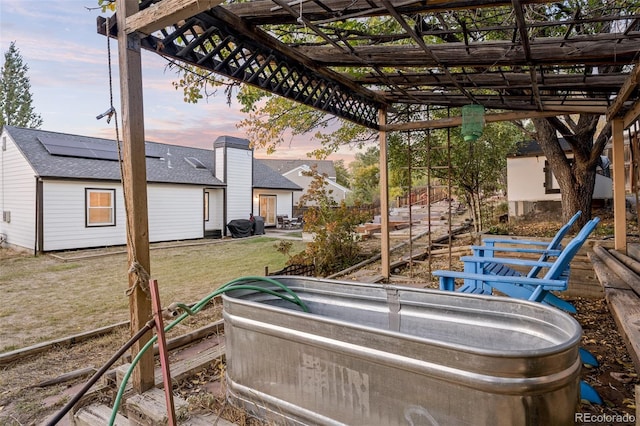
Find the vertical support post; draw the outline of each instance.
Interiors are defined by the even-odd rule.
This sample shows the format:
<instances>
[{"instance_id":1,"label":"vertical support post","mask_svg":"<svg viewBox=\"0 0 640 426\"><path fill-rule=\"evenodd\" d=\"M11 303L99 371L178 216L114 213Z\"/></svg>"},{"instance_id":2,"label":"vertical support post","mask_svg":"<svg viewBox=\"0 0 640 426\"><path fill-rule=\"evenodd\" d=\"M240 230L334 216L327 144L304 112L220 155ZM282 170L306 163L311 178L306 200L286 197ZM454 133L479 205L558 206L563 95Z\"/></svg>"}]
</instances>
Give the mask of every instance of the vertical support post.
<instances>
[{"instance_id":1,"label":"vertical support post","mask_svg":"<svg viewBox=\"0 0 640 426\"><path fill-rule=\"evenodd\" d=\"M119 70L122 112L123 164L123 188L127 210L127 241L129 268L130 312L131 334L138 332L152 316L151 303L147 294L144 290L148 284L150 269L147 204L146 169L141 61L141 48L138 34L125 34L125 18L139 11L138 0L117 0ZM147 351L141 358L133 373L133 388L138 393L142 393L154 386L154 366L153 351ZM151 338L153 333L148 332L131 348L134 357Z\"/></svg>"},{"instance_id":2,"label":"vertical support post","mask_svg":"<svg viewBox=\"0 0 640 426\"><path fill-rule=\"evenodd\" d=\"M612 152L613 180L614 229L614 245L616 250L626 253L626 210L625 187L624 141L624 125L622 119L614 119L612 122L612 132L613 148Z\"/></svg>"},{"instance_id":3,"label":"vertical support post","mask_svg":"<svg viewBox=\"0 0 640 426\"><path fill-rule=\"evenodd\" d=\"M174 426L177 424L172 389L172 382L170 373L169 358L162 315L162 307L159 294L158 281L153 279L149 281L149 289L151 296L153 307L153 314L155 321L155 326L159 351L159 355L163 377L164 389L167 415L168 419L168 426Z\"/></svg>"},{"instance_id":4,"label":"vertical support post","mask_svg":"<svg viewBox=\"0 0 640 426\"><path fill-rule=\"evenodd\" d=\"M384 279L388 281L390 278L390 248L389 225L389 210L388 177L388 160L387 139L386 130L381 130L379 134L380 147L379 156L379 165L380 175L379 179L381 227L381 273ZM378 120L380 127L384 129L386 125L386 108L380 108L378 114Z\"/></svg>"}]
</instances>

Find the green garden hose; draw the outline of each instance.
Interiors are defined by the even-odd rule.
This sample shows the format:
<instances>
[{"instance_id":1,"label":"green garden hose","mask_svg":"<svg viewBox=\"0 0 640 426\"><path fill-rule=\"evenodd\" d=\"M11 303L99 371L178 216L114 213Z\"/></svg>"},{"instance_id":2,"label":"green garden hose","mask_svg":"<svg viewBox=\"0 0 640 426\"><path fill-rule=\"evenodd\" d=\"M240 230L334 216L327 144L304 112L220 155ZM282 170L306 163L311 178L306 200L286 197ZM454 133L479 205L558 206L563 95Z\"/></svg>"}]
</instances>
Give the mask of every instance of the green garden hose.
<instances>
[{"instance_id":1,"label":"green garden hose","mask_svg":"<svg viewBox=\"0 0 640 426\"><path fill-rule=\"evenodd\" d=\"M177 318L168 325L163 328L166 333L188 316L198 313L210 300L219 295L228 291L235 290L252 290L261 292L276 296L299 306L305 312L310 312L308 308L296 294L282 283L270 278L258 276L249 276L233 280L223 285L194 305L191 309L187 309ZM135 367L144 353L157 341L157 335L155 335L145 344L133 359L129 368L123 378L115 399L111 415L109 422L109 426L113 426L124 392L127 383ZM249 281L257 281L266 282L275 285L285 291L287 295L255 285L247 284L242 283Z\"/></svg>"}]
</instances>

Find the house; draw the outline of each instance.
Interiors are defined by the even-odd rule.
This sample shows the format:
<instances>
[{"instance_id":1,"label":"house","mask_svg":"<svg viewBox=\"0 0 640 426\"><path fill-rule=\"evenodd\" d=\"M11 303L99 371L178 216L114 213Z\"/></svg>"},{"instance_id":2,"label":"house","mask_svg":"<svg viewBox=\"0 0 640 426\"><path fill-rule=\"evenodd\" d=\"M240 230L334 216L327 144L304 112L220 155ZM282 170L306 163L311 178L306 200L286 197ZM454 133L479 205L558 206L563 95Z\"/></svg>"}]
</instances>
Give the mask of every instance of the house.
<instances>
[{"instance_id":1,"label":"house","mask_svg":"<svg viewBox=\"0 0 640 426\"><path fill-rule=\"evenodd\" d=\"M0 209L2 213L0 231L7 244L39 252L126 244L126 217L117 144L112 140L15 127L5 126L0 134ZM233 219L247 219L251 213L265 217L265 226L276 226L276 214L292 214L293 194L302 191L300 187L255 159L248 140L225 136L214 141L212 150L149 142L145 143L146 155L149 240L153 242L189 239L227 235L226 224Z\"/></svg>"},{"instance_id":2,"label":"house","mask_svg":"<svg viewBox=\"0 0 640 426\"><path fill-rule=\"evenodd\" d=\"M559 186L550 168L542 150L536 141L528 141L520 146L515 154L507 158L507 196L509 207L509 216L521 216L536 209L553 210L561 208L561 196ZM598 168L593 195L593 201L611 200L613 196L613 181L608 175L607 158L603 157L603 166ZM570 160L573 156L570 145L564 139L560 139L560 144Z\"/></svg>"},{"instance_id":3,"label":"house","mask_svg":"<svg viewBox=\"0 0 640 426\"><path fill-rule=\"evenodd\" d=\"M315 173L322 176L324 180L326 190L331 191L330 196L338 203L346 199L347 195L351 190L337 183L336 171L332 160L304 160L298 159L294 160L282 159L261 159L262 162L285 177L303 188L303 191L294 194L294 205L298 206L301 197L306 193L309 186L313 180L313 176L308 173L315 169Z\"/></svg>"}]
</instances>

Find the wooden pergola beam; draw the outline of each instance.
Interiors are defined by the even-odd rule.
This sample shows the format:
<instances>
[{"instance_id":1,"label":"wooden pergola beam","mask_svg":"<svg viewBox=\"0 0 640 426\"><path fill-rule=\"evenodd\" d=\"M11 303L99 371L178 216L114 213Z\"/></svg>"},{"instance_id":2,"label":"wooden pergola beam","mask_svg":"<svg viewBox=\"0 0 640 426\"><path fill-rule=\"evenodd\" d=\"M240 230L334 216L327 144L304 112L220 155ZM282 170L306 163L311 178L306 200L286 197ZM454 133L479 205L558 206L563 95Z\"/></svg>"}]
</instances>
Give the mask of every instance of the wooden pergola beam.
<instances>
[{"instance_id":1,"label":"wooden pergola beam","mask_svg":"<svg viewBox=\"0 0 640 426\"><path fill-rule=\"evenodd\" d=\"M130 34L135 32L139 32L148 35L156 31L198 14L221 4L225 0L166 0L151 5L145 9L127 17L125 21L125 33Z\"/></svg>"},{"instance_id":2,"label":"wooden pergola beam","mask_svg":"<svg viewBox=\"0 0 640 426\"><path fill-rule=\"evenodd\" d=\"M322 3L310 1L304 4L304 15L315 20L336 17L325 8L332 10L344 10L341 17L352 17L356 15L360 17L367 17L384 15L387 11L386 7L371 8L371 2L366 0L323 0ZM442 10L452 10L470 8L480 8L502 6L511 6L511 0L459 0L455 1L447 0L431 0L427 2L408 2L404 0L389 0L390 4L402 14L406 11L419 12L432 12ZM285 9L275 6L271 0L258 0L244 3L233 3L224 5L224 7L239 17L258 22L266 21L271 22L291 18ZM547 3L549 0L522 0L521 4L538 4Z\"/></svg>"},{"instance_id":3,"label":"wooden pergola beam","mask_svg":"<svg viewBox=\"0 0 640 426\"><path fill-rule=\"evenodd\" d=\"M388 132L395 131L403 131L425 129L433 129L455 127L462 125L462 117L451 117L435 120L429 120L392 124L380 127ZM532 118L536 118L566 115L566 112L558 111L529 111L525 112L511 112L491 114L485 115L485 122L497 122L518 120Z\"/></svg>"},{"instance_id":4,"label":"wooden pergola beam","mask_svg":"<svg viewBox=\"0 0 640 426\"><path fill-rule=\"evenodd\" d=\"M625 129L630 127L631 125L637 121L640 116L640 102L636 102L632 108L626 113L623 119L623 125Z\"/></svg>"},{"instance_id":5,"label":"wooden pergola beam","mask_svg":"<svg viewBox=\"0 0 640 426\"><path fill-rule=\"evenodd\" d=\"M635 89L636 91L640 77L640 62L637 62L634 67L633 71L629 75L620 90L613 103L609 108L607 112L607 120L611 121L618 116L624 104L628 99Z\"/></svg>"}]
</instances>

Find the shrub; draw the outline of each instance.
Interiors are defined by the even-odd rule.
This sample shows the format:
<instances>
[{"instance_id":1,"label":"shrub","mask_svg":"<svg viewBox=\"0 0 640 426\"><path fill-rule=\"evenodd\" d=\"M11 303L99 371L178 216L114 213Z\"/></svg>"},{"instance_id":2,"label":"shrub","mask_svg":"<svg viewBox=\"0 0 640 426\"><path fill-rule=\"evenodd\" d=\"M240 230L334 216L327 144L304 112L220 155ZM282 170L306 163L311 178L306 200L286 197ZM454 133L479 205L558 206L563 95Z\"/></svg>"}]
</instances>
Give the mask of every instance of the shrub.
<instances>
[{"instance_id":1,"label":"shrub","mask_svg":"<svg viewBox=\"0 0 640 426\"><path fill-rule=\"evenodd\" d=\"M314 179L306 194L301 197L300 203L308 206L304 219L304 226L303 231L314 234L314 240L307 244L305 251L291 258L289 264L314 264L319 275L328 275L352 265L360 259L360 249L355 238L355 229L357 225L365 222L369 219L367 213L363 213L359 205L348 207L344 201L337 203L331 196L331 191L326 189L325 181L322 176L312 171Z\"/></svg>"}]
</instances>

